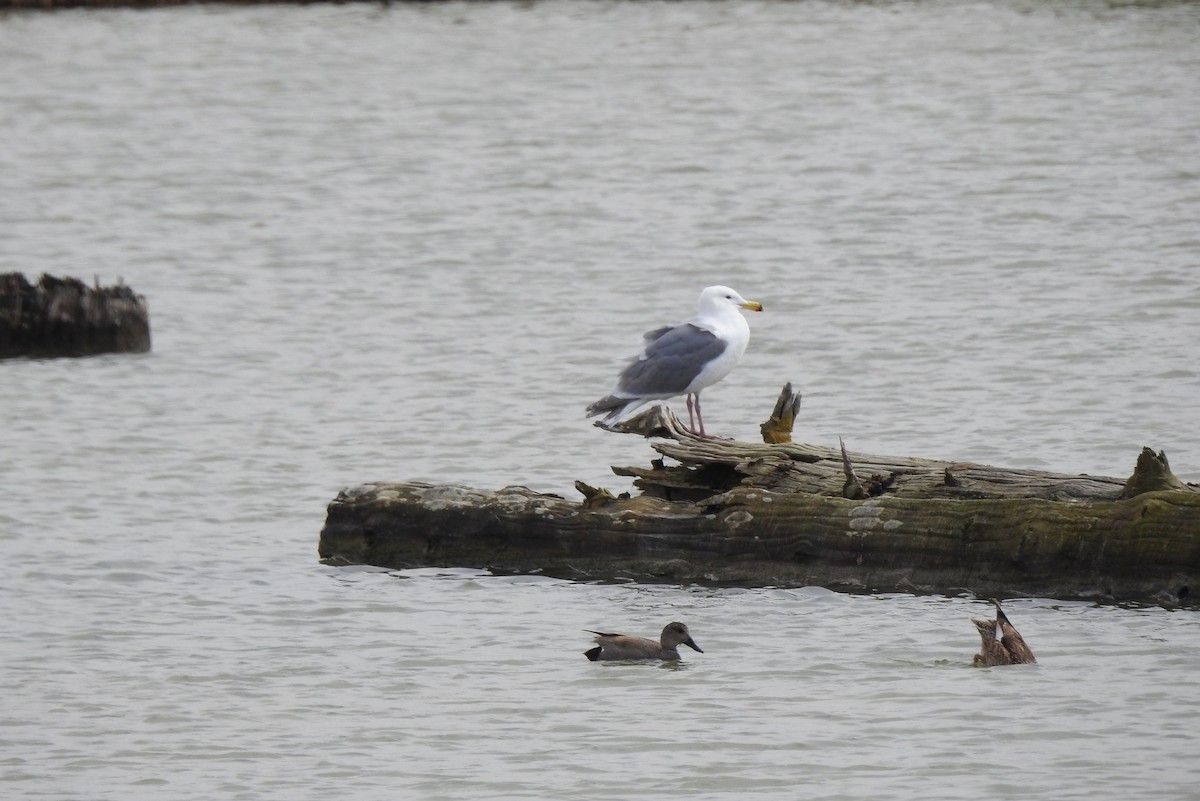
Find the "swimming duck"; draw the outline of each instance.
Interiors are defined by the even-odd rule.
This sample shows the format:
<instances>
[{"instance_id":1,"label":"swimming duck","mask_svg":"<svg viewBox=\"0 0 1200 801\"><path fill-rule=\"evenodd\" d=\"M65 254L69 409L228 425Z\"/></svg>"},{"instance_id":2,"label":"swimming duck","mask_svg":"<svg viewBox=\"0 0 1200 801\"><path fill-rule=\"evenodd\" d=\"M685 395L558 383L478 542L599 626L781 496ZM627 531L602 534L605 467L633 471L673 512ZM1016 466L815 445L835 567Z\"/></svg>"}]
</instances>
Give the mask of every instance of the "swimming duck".
<instances>
[{"instance_id":1,"label":"swimming duck","mask_svg":"<svg viewBox=\"0 0 1200 801\"><path fill-rule=\"evenodd\" d=\"M981 653L974 655L973 664L977 666L988 666L1037 663L1034 655L1019 632L1013 626L1003 611L998 600L992 599L991 603L996 606L996 620L972 619L980 634L982 642ZM1001 636L997 640L997 627Z\"/></svg>"},{"instance_id":2,"label":"swimming duck","mask_svg":"<svg viewBox=\"0 0 1200 801\"><path fill-rule=\"evenodd\" d=\"M597 646L585 652L590 661L609 660L626 660L653 659L677 661L681 658L677 648L681 644L703 653L702 649L694 642L686 625L679 622L673 622L665 626L658 641L640 637L591 631Z\"/></svg>"}]
</instances>

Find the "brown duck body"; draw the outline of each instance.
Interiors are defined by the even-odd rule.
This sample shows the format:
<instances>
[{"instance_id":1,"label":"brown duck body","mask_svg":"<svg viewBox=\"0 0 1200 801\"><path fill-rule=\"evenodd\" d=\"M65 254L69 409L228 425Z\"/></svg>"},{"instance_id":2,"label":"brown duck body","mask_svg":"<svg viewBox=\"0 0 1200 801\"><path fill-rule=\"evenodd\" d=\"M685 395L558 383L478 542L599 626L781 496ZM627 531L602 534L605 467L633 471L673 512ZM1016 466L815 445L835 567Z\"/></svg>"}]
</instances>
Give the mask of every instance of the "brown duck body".
<instances>
[{"instance_id":1,"label":"brown duck body","mask_svg":"<svg viewBox=\"0 0 1200 801\"><path fill-rule=\"evenodd\" d=\"M672 622L663 629L659 641L633 636L591 631L596 647L584 652L590 661L618 660L660 660L677 661L681 658L678 649L678 645L685 645L698 652L704 652L694 641L684 623Z\"/></svg>"},{"instance_id":2,"label":"brown duck body","mask_svg":"<svg viewBox=\"0 0 1200 801\"><path fill-rule=\"evenodd\" d=\"M974 655L973 664L990 667L999 665L1028 664L1036 663L1036 659L1021 635L1013 626L1001 608L999 601L993 600L997 614L996 620L987 620L971 619L981 635L982 644L980 653ZM1000 638L996 637L999 628Z\"/></svg>"}]
</instances>

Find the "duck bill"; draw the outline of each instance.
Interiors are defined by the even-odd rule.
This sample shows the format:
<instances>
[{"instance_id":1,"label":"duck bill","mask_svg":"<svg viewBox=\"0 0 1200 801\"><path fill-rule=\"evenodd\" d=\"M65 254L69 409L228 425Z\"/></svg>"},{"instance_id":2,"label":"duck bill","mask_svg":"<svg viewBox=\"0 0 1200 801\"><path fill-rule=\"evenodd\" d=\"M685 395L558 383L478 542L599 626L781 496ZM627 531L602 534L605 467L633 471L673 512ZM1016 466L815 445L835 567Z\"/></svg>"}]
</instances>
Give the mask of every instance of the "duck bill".
<instances>
[{"instance_id":1,"label":"duck bill","mask_svg":"<svg viewBox=\"0 0 1200 801\"><path fill-rule=\"evenodd\" d=\"M690 638L683 643L694 650L703 654L703 650Z\"/></svg>"},{"instance_id":2,"label":"duck bill","mask_svg":"<svg viewBox=\"0 0 1200 801\"><path fill-rule=\"evenodd\" d=\"M757 312L763 311L763 307L761 303L754 301L747 301L740 305L741 308Z\"/></svg>"}]
</instances>

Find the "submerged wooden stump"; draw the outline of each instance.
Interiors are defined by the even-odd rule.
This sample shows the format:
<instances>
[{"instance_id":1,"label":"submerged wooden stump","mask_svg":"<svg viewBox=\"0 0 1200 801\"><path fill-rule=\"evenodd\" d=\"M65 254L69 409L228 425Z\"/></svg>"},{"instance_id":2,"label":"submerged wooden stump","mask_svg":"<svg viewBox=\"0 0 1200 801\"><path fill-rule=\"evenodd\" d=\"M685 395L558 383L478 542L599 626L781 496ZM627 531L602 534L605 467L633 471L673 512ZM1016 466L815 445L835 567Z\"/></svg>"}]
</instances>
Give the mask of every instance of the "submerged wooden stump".
<instances>
[{"instance_id":1,"label":"submerged wooden stump","mask_svg":"<svg viewBox=\"0 0 1200 801\"><path fill-rule=\"evenodd\" d=\"M0 274L0 358L82 356L113 352L147 352L151 346L148 311L144 298L122 284L111 287L87 286L77 279L42 276L35 286L19 273Z\"/></svg>"},{"instance_id":2,"label":"submerged wooden stump","mask_svg":"<svg viewBox=\"0 0 1200 801\"><path fill-rule=\"evenodd\" d=\"M514 486L494 492L459 486L420 483L370 484L346 490L331 503L319 547L320 558L332 564L369 564L387 567L464 566L602 580L629 578L767 586L819 585L841 590L1015 595L1191 603L1191 588L1200 578L1200 492L1171 475L1165 456L1147 449L1129 480L910 458L880 457L784 441L772 426L773 444L700 439L689 432L668 412L657 406L614 429L654 437L653 448L663 456L648 467L613 467L618 475L633 477L641 495L618 497L578 482L582 502Z\"/></svg>"}]
</instances>

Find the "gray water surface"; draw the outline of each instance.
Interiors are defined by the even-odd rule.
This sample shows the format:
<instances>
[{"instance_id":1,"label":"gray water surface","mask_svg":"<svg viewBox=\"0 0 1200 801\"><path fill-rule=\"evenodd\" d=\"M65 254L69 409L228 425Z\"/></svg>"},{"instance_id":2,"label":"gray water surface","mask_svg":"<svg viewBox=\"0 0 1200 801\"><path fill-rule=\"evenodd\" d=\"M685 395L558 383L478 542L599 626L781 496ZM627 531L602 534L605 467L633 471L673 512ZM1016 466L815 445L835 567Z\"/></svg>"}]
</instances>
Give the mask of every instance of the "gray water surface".
<instances>
[{"instance_id":1,"label":"gray water surface","mask_svg":"<svg viewBox=\"0 0 1200 801\"><path fill-rule=\"evenodd\" d=\"M150 301L155 350L149 355L0 363L0 535L7 571L0 588L0 662L8 690L0 715L0 794L7 798L122 799L892 798L1197 799L1198 613L1017 599L1007 607L1040 659L1033 668L971 669L984 603L969 597L847 596L816 588L724 588L589 584L461 570L387 571L319 566L315 548L326 505L342 487L374 480L431 480L494 488L515 483L572 497L574 480L626 490L609 465L645 465L653 454L645 442L592 429L582 408L605 393L645 330L689 317L701 287L721 282L764 304L742 365L703 397L710 430L752 440L785 380L805 393L797 439L865 451L1124 477L1144 445L1165 449L1178 476L1200 482L1200 263L1200 6L1090 3L690 3L543 2L116 10L0 15L0 270L122 278ZM685 621L704 650L676 667L589 664L587 628L652 635L673 618Z\"/></svg>"}]
</instances>

